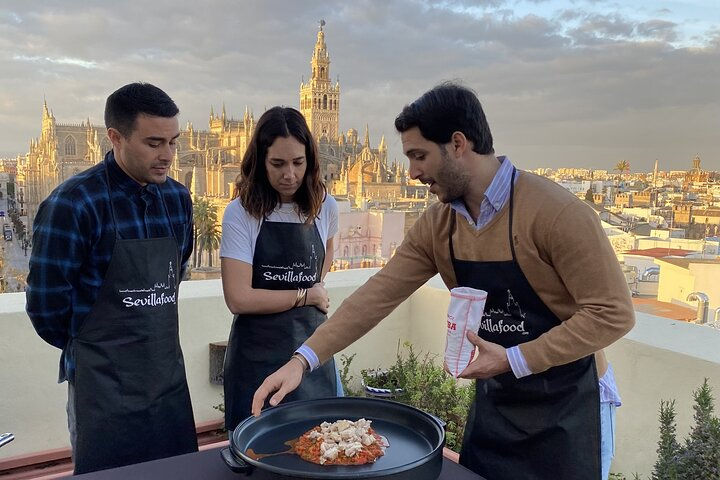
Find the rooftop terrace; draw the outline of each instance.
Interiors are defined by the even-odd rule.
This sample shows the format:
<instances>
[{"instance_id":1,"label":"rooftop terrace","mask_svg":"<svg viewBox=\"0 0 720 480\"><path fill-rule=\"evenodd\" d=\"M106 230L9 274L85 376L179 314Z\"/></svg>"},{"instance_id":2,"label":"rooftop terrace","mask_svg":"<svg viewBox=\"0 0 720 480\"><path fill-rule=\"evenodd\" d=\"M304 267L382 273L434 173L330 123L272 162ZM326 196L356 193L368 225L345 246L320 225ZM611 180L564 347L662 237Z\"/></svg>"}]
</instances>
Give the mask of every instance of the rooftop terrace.
<instances>
[{"instance_id":1,"label":"rooftop terrace","mask_svg":"<svg viewBox=\"0 0 720 480\"><path fill-rule=\"evenodd\" d=\"M623 403L617 414L617 446L612 471L625 473L629 478L635 471L646 477L652 469L659 435L657 414L660 400L676 399L678 435L684 437L692 424L692 392L707 378L715 389L716 397L720 397L720 330L650 314L638 305L636 326L627 336L606 350L614 368ZM56 383L59 351L43 342L35 333L24 311L24 294L14 293L0 296L0 321L3 331L0 341L0 383L3 392L0 396L0 432L14 432L16 440L0 449L0 476L12 460L39 452L57 451L69 445L65 410L67 385ZM196 422L202 426L217 425L223 416L213 407L222 402L222 387L210 382L209 344L227 339L232 318L223 300L220 280L199 280L182 283L180 293L180 331ZM412 295L375 329L341 353L357 354L351 366L355 379L359 378L359 370L392 363L399 340L412 342L417 350L440 353L444 350L445 323L449 294L437 276ZM326 283L335 307L378 269L361 269L329 273Z\"/></svg>"}]
</instances>

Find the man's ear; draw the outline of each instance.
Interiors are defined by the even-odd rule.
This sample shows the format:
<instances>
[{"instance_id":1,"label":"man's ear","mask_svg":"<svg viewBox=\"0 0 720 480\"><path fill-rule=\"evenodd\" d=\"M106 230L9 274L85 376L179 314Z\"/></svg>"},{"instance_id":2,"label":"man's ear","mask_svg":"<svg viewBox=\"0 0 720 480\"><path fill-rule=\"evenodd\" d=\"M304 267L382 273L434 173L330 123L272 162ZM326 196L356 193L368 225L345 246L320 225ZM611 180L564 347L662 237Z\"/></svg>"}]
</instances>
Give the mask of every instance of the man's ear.
<instances>
[{"instance_id":1,"label":"man's ear","mask_svg":"<svg viewBox=\"0 0 720 480\"><path fill-rule=\"evenodd\" d=\"M462 156L467 150L471 147L467 138L463 133L459 131L454 131L451 138L452 149L454 154L458 157Z\"/></svg>"},{"instance_id":2,"label":"man's ear","mask_svg":"<svg viewBox=\"0 0 720 480\"><path fill-rule=\"evenodd\" d=\"M122 135L119 131L114 128L108 128L107 133L108 137L112 143L113 147L115 147L119 146Z\"/></svg>"}]
</instances>

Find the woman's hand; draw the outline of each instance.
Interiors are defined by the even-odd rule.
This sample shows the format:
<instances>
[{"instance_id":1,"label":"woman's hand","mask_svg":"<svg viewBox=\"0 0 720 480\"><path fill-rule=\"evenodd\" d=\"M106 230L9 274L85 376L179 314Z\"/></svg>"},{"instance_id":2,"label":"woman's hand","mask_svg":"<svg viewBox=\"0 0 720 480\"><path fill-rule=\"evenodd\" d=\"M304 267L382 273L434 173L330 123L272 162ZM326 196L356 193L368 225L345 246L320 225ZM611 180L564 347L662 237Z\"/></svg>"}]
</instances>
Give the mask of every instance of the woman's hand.
<instances>
[{"instance_id":1,"label":"woman's hand","mask_svg":"<svg viewBox=\"0 0 720 480\"><path fill-rule=\"evenodd\" d=\"M324 286L324 282L320 282L313 285L311 288L307 289L307 300L305 304L307 306L315 306L317 309L326 314L328 311L330 306L328 293Z\"/></svg>"}]
</instances>

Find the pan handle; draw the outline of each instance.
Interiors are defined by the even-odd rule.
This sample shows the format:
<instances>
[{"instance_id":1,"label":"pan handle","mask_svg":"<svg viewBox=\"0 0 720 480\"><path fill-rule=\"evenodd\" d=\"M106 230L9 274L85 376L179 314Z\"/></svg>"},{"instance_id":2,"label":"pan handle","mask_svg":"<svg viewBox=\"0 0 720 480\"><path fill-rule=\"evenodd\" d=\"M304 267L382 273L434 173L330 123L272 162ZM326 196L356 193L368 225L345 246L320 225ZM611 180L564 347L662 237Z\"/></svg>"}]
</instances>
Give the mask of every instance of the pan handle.
<instances>
[{"instance_id":1,"label":"pan handle","mask_svg":"<svg viewBox=\"0 0 720 480\"><path fill-rule=\"evenodd\" d=\"M14 440L15 436L11 433L2 433L4 434L0 434L0 447L1 447Z\"/></svg>"},{"instance_id":2,"label":"pan handle","mask_svg":"<svg viewBox=\"0 0 720 480\"><path fill-rule=\"evenodd\" d=\"M425 412L426 413L435 419L438 423L443 429L444 430L447 424L444 420L437 416L436 415Z\"/></svg>"},{"instance_id":3,"label":"pan handle","mask_svg":"<svg viewBox=\"0 0 720 480\"><path fill-rule=\"evenodd\" d=\"M246 475L246 476L251 474L253 470L253 466L236 457L231 451L230 448L223 448L220 453L223 460L228 467L235 473L242 473Z\"/></svg>"}]
</instances>

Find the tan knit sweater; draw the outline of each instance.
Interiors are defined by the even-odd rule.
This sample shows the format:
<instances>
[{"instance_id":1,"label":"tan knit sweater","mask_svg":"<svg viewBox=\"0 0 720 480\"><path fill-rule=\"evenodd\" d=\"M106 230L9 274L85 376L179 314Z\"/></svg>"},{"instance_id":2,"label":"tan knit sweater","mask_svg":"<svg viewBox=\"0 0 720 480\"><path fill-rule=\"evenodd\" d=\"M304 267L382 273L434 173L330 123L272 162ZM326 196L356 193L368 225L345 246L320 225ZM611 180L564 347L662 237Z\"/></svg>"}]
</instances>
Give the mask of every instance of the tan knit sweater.
<instances>
[{"instance_id":1,"label":"tan knit sweater","mask_svg":"<svg viewBox=\"0 0 720 480\"><path fill-rule=\"evenodd\" d=\"M520 348L532 372L539 373L557 365L565 364L595 352L599 376L604 375L607 365L602 349L625 335L634 325L634 312L629 290L617 260L596 213L574 195L552 181L527 172L521 172L515 184L513 234L518 262L533 289L562 323L534 340L521 344ZM317 354L321 362L328 360L332 354L343 349L366 333L418 288L438 272L449 289L457 286L448 246L450 219L455 213L448 204L436 203L429 207L408 233L404 241L388 264L345 300L337 310L306 342ZM476 261L504 261L512 258L508 237L509 202L487 226L478 231L461 216L457 216L453 242L457 259Z\"/></svg>"}]
</instances>

